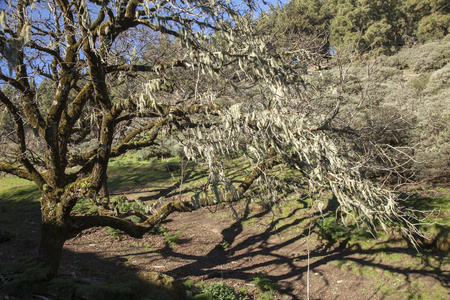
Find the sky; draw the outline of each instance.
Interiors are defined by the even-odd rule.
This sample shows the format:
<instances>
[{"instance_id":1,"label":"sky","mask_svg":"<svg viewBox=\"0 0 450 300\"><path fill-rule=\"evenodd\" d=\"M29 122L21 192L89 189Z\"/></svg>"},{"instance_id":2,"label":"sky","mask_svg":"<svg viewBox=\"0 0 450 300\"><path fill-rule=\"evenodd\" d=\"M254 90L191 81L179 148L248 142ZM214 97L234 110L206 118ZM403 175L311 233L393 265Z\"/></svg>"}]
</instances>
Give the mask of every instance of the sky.
<instances>
[{"instance_id":1,"label":"sky","mask_svg":"<svg viewBox=\"0 0 450 300\"><path fill-rule=\"evenodd\" d=\"M289 0L255 0L255 2L259 3L261 8L266 12L268 12L270 7L270 5L276 6L277 2L280 6L283 6L289 2ZM268 4L267 5L263 4L262 1L264 1Z\"/></svg>"},{"instance_id":2,"label":"sky","mask_svg":"<svg viewBox=\"0 0 450 300\"><path fill-rule=\"evenodd\" d=\"M281 6L283 6L289 2L289 0L253 0L256 2L254 3L259 3L260 7L265 11L269 11L270 7L270 5L276 6L278 4ZM0 10L6 9L8 0L0 0ZM0 68L2 71L5 70L5 64L0 63ZM255 12L255 17L257 17L259 12ZM239 0L237 1L242 1L242 3L246 0ZM264 1L267 4L263 4ZM13 3L15 2L14 0Z\"/></svg>"},{"instance_id":3,"label":"sky","mask_svg":"<svg viewBox=\"0 0 450 300\"><path fill-rule=\"evenodd\" d=\"M268 4L272 4L272 5L276 6L277 2L278 4L279 2L280 6L283 6L289 2L289 0L266 0L264 1L268 3ZM261 7L263 7L267 12L268 8L267 9L264 7L270 7L266 5L262 5L261 3ZM261 2L261 0L258 1Z\"/></svg>"}]
</instances>

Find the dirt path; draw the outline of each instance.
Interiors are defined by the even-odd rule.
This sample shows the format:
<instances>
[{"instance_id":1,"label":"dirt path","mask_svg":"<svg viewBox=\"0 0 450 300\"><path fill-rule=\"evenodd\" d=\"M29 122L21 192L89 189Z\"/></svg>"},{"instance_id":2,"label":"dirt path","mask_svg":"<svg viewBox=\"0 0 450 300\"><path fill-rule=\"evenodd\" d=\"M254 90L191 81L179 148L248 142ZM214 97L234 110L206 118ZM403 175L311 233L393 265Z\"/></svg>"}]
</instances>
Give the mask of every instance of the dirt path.
<instances>
[{"instance_id":1,"label":"dirt path","mask_svg":"<svg viewBox=\"0 0 450 300\"><path fill-rule=\"evenodd\" d=\"M209 209L205 208L189 213L174 213L162 224L158 233L149 234L140 239L134 239L108 228L96 228L88 230L66 242L62 259L60 273L64 276L74 277L87 282L109 282L139 270L152 270L165 273L183 281L191 279L198 283L203 281L207 283L224 281L239 291L247 291L255 300L262 294L252 282L252 276L259 273L271 282L279 285L279 292L271 292L276 299L306 299L308 292L311 299L450 299L450 259L447 253L418 253L401 241L375 240L371 239L339 247L320 239L315 228L311 235L308 223L312 211L303 209L303 203L284 202L267 211L255 202L247 206L243 203L234 205L234 210L227 206ZM0 264L5 264L18 258L35 256L39 245L40 233L39 202L26 200L15 202L0 198L0 226L16 234L13 239L0 243ZM158 195L138 190L134 196L156 199ZM165 238L172 238L172 248L167 245ZM241 220L237 222L236 213ZM173 237L179 232L178 238Z\"/></svg>"},{"instance_id":2,"label":"dirt path","mask_svg":"<svg viewBox=\"0 0 450 300\"><path fill-rule=\"evenodd\" d=\"M93 280L109 280L123 268L160 271L181 280L191 279L197 282L223 281L239 290L258 295L262 295L251 282L252 275L260 273L281 287L278 293L273 293L277 299L306 299L308 282L310 299L423 299L449 299L449 273L448 257L436 255L424 256L407 248L403 242L390 242L384 245L376 242L362 248L354 246L343 249L325 246L314 233L308 238L309 230L303 210L289 207L274 213L262 210L256 205L251 208L245 221L239 222L233 218L233 211L227 206L213 211L205 208L190 213L174 214L162 225L160 234L146 236L138 241L107 229L94 229L68 241L62 263L62 269ZM177 233L181 233L173 247L169 247L163 237ZM241 218L245 211L245 206L234 207ZM310 256L308 280L308 248Z\"/></svg>"}]
</instances>

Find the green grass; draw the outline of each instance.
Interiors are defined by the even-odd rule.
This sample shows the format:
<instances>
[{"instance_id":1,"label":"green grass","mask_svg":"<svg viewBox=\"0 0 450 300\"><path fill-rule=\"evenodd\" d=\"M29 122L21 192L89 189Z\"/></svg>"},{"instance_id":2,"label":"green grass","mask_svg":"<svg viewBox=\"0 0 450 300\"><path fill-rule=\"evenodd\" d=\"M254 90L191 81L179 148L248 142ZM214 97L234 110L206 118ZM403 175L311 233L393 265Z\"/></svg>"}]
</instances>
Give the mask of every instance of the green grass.
<instances>
[{"instance_id":1,"label":"green grass","mask_svg":"<svg viewBox=\"0 0 450 300\"><path fill-rule=\"evenodd\" d=\"M371 258L370 262L377 262L381 260L380 266L369 266L355 262L350 259L337 260L329 263L351 273L365 278L363 289L369 291L376 291L375 295L384 299L447 299L448 293L447 288L439 284L435 284L431 286L427 285L420 281L415 281L411 282L411 278L407 275L402 275L383 269L383 265L395 266L399 267L399 264L408 269L424 270L422 258L404 254L384 253L380 252ZM439 268L437 261L434 267Z\"/></svg>"},{"instance_id":2,"label":"green grass","mask_svg":"<svg viewBox=\"0 0 450 300\"><path fill-rule=\"evenodd\" d=\"M17 220L27 220L39 210L40 191L38 189L32 182L14 177L5 177L0 179L0 222L6 231L18 233L24 225L25 223Z\"/></svg>"},{"instance_id":3,"label":"green grass","mask_svg":"<svg viewBox=\"0 0 450 300\"><path fill-rule=\"evenodd\" d=\"M34 184L34 183L26 180L15 177L5 177L0 179L0 198L2 201L6 201L10 200L15 201L39 201L40 193L38 189Z\"/></svg>"},{"instance_id":4,"label":"green grass","mask_svg":"<svg viewBox=\"0 0 450 300\"><path fill-rule=\"evenodd\" d=\"M108 185L111 192L115 194L121 194L135 190L144 190L161 189L173 187L175 191L179 191L179 184L182 172L182 163L179 157L168 159L145 161L138 161L127 156L125 156L123 161L117 160L111 162L108 171ZM183 173L184 176L182 188L190 190L199 186L206 181L206 170L196 166L195 163L190 162L186 167Z\"/></svg>"},{"instance_id":5,"label":"green grass","mask_svg":"<svg viewBox=\"0 0 450 300\"><path fill-rule=\"evenodd\" d=\"M177 233L169 234L165 233L164 236L164 240L166 243L170 248L174 248L177 244L179 241L181 233L180 231L175 232Z\"/></svg>"}]
</instances>

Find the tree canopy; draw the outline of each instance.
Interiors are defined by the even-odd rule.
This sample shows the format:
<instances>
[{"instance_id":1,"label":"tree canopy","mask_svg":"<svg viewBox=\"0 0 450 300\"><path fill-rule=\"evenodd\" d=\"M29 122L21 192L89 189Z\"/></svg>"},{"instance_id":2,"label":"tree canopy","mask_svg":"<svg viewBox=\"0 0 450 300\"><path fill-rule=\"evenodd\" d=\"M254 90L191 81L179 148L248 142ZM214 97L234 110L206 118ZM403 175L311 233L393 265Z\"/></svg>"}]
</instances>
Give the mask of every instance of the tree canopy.
<instances>
[{"instance_id":1,"label":"tree canopy","mask_svg":"<svg viewBox=\"0 0 450 300\"><path fill-rule=\"evenodd\" d=\"M189 211L203 206L241 199L258 178L274 165L284 165L297 171L308 182L310 190L327 189L333 192L341 212L355 216L372 228L398 225L409 237L415 232L410 213L400 210L395 194L364 179L359 153L347 144L345 130L333 126L333 119L339 111L339 102L328 104L312 101L314 92L295 70L307 60L307 52L301 44L275 48L274 36L260 31L252 16L253 5L223 1L207 1L73 0L48 0L34 1L16 0L1 12L0 48L2 54L0 64L1 106L14 125L2 139L0 171L33 181L41 192L42 235L39 256L56 274L63 245L67 238L91 227L108 226L121 230L134 237L140 237L174 211ZM130 151L154 145L164 134L173 134L180 142L187 159L206 161L210 171L212 193L200 193L188 201L169 202L153 215L142 215L132 211L122 212L110 201L107 174L109 160ZM222 167L224 160L233 155L244 155L255 165L253 170L241 183L234 183L226 177ZM88 199L98 208L94 215L75 215L72 210L80 199ZM134 213L140 220L136 223L124 218Z\"/></svg>"}]
</instances>

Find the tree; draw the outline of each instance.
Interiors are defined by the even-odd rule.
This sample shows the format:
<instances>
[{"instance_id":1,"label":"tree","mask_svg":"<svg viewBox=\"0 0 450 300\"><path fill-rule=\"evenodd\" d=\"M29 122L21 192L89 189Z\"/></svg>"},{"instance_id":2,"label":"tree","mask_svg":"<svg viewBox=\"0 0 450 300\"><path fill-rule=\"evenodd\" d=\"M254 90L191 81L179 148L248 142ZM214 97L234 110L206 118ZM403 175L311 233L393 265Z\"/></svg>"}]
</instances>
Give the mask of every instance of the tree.
<instances>
[{"instance_id":1,"label":"tree","mask_svg":"<svg viewBox=\"0 0 450 300\"><path fill-rule=\"evenodd\" d=\"M441 0L407 0L403 1L403 8L407 14L407 35L417 38L422 42L434 39L438 39L448 34L450 29L450 7L447 1Z\"/></svg>"},{"instance_id":2,"label":"tree","mask_svg":"<svg viewBox=\"0 0 450 300\"><path fill-rule=\"evenodd\" d=\"M405 20L405 15L398 1L357 1L338 0L328 2L334 9L333 16L330 27L330 40L331 46L338 50L340 49L350 51L357 50L361 53L373 52L390 53L395 51L404 44L403 37L403 31Z\"/></svg>"},{"instance_id":3,"label":"tree","mask_svg":"<svg viewBox=\"0 0 450 300\"><path fill-rule=\"evenodd\" d=\"M151 2L136 0L99 1L95 0L43 0L39 1L17 0L1 12L0 48L1 52L0 81L13 91L0 91L0 102L14 123L14 138L3 141L5 148L14 149L0 164L0 171L33 181L41 192L42 231L39 256L51 269L51 276L56 276L64 242L69 237L91 227L110 226L138 238L175 211L187 211L222 201L235 201L241 198L258 177L270 168L283 163L307 176L311 189L327 188L333 191L343 213L356 211L360 219L374 227L401 223L409 236L415 231L407 213L399 209L394 193L371 184L360 175L357 158L343 142L343 135L333 135L332 121L338 110L320 110L307 100L309 89L286 61L286 53L270 46L272 37L256 34L249 9L242 16L239 5L218 1L159 1ZM163 129L178 132L188 159L202 158L210 166L213 197L206 193L196 195L191 201L177 201L166 204L155 215L147 216L130 211L120 212L109 199L107 173L109 160L128 151L154 145ZM245 154L254 162L254 169L237 187L226 178L221 168L221 159L234 153ZM78 200L88 199L98 208L95 215L75 215L72 211ZM133 213L142 220L136 224L124 218ZM84 150L79 144L87 141L94 145ZM40 93L40 89L51 93L51 101ZM40 82L39 89L33 82ZM216 105L221 101L227 105Z\"/></svg>"},{"instance_id":4,"label":"tree","mask_svg":"<svg viewBox=\"0 0 450 300\"><path fill-rule=\"evenodd\" d=\"M261 15L259 19L259 25L262 31L276 36L275 43L278 47L284 48L286 52L301 48L305 51L300 53L294 59L299 62L303 60L305 64L312 64L320 66L321 59L329 54L329 24L332 16L330 8L325 1L315 0L294 0L289 2L283 7L277 6L271 8L269 12Z\"/></svg>"}]
</instances>

